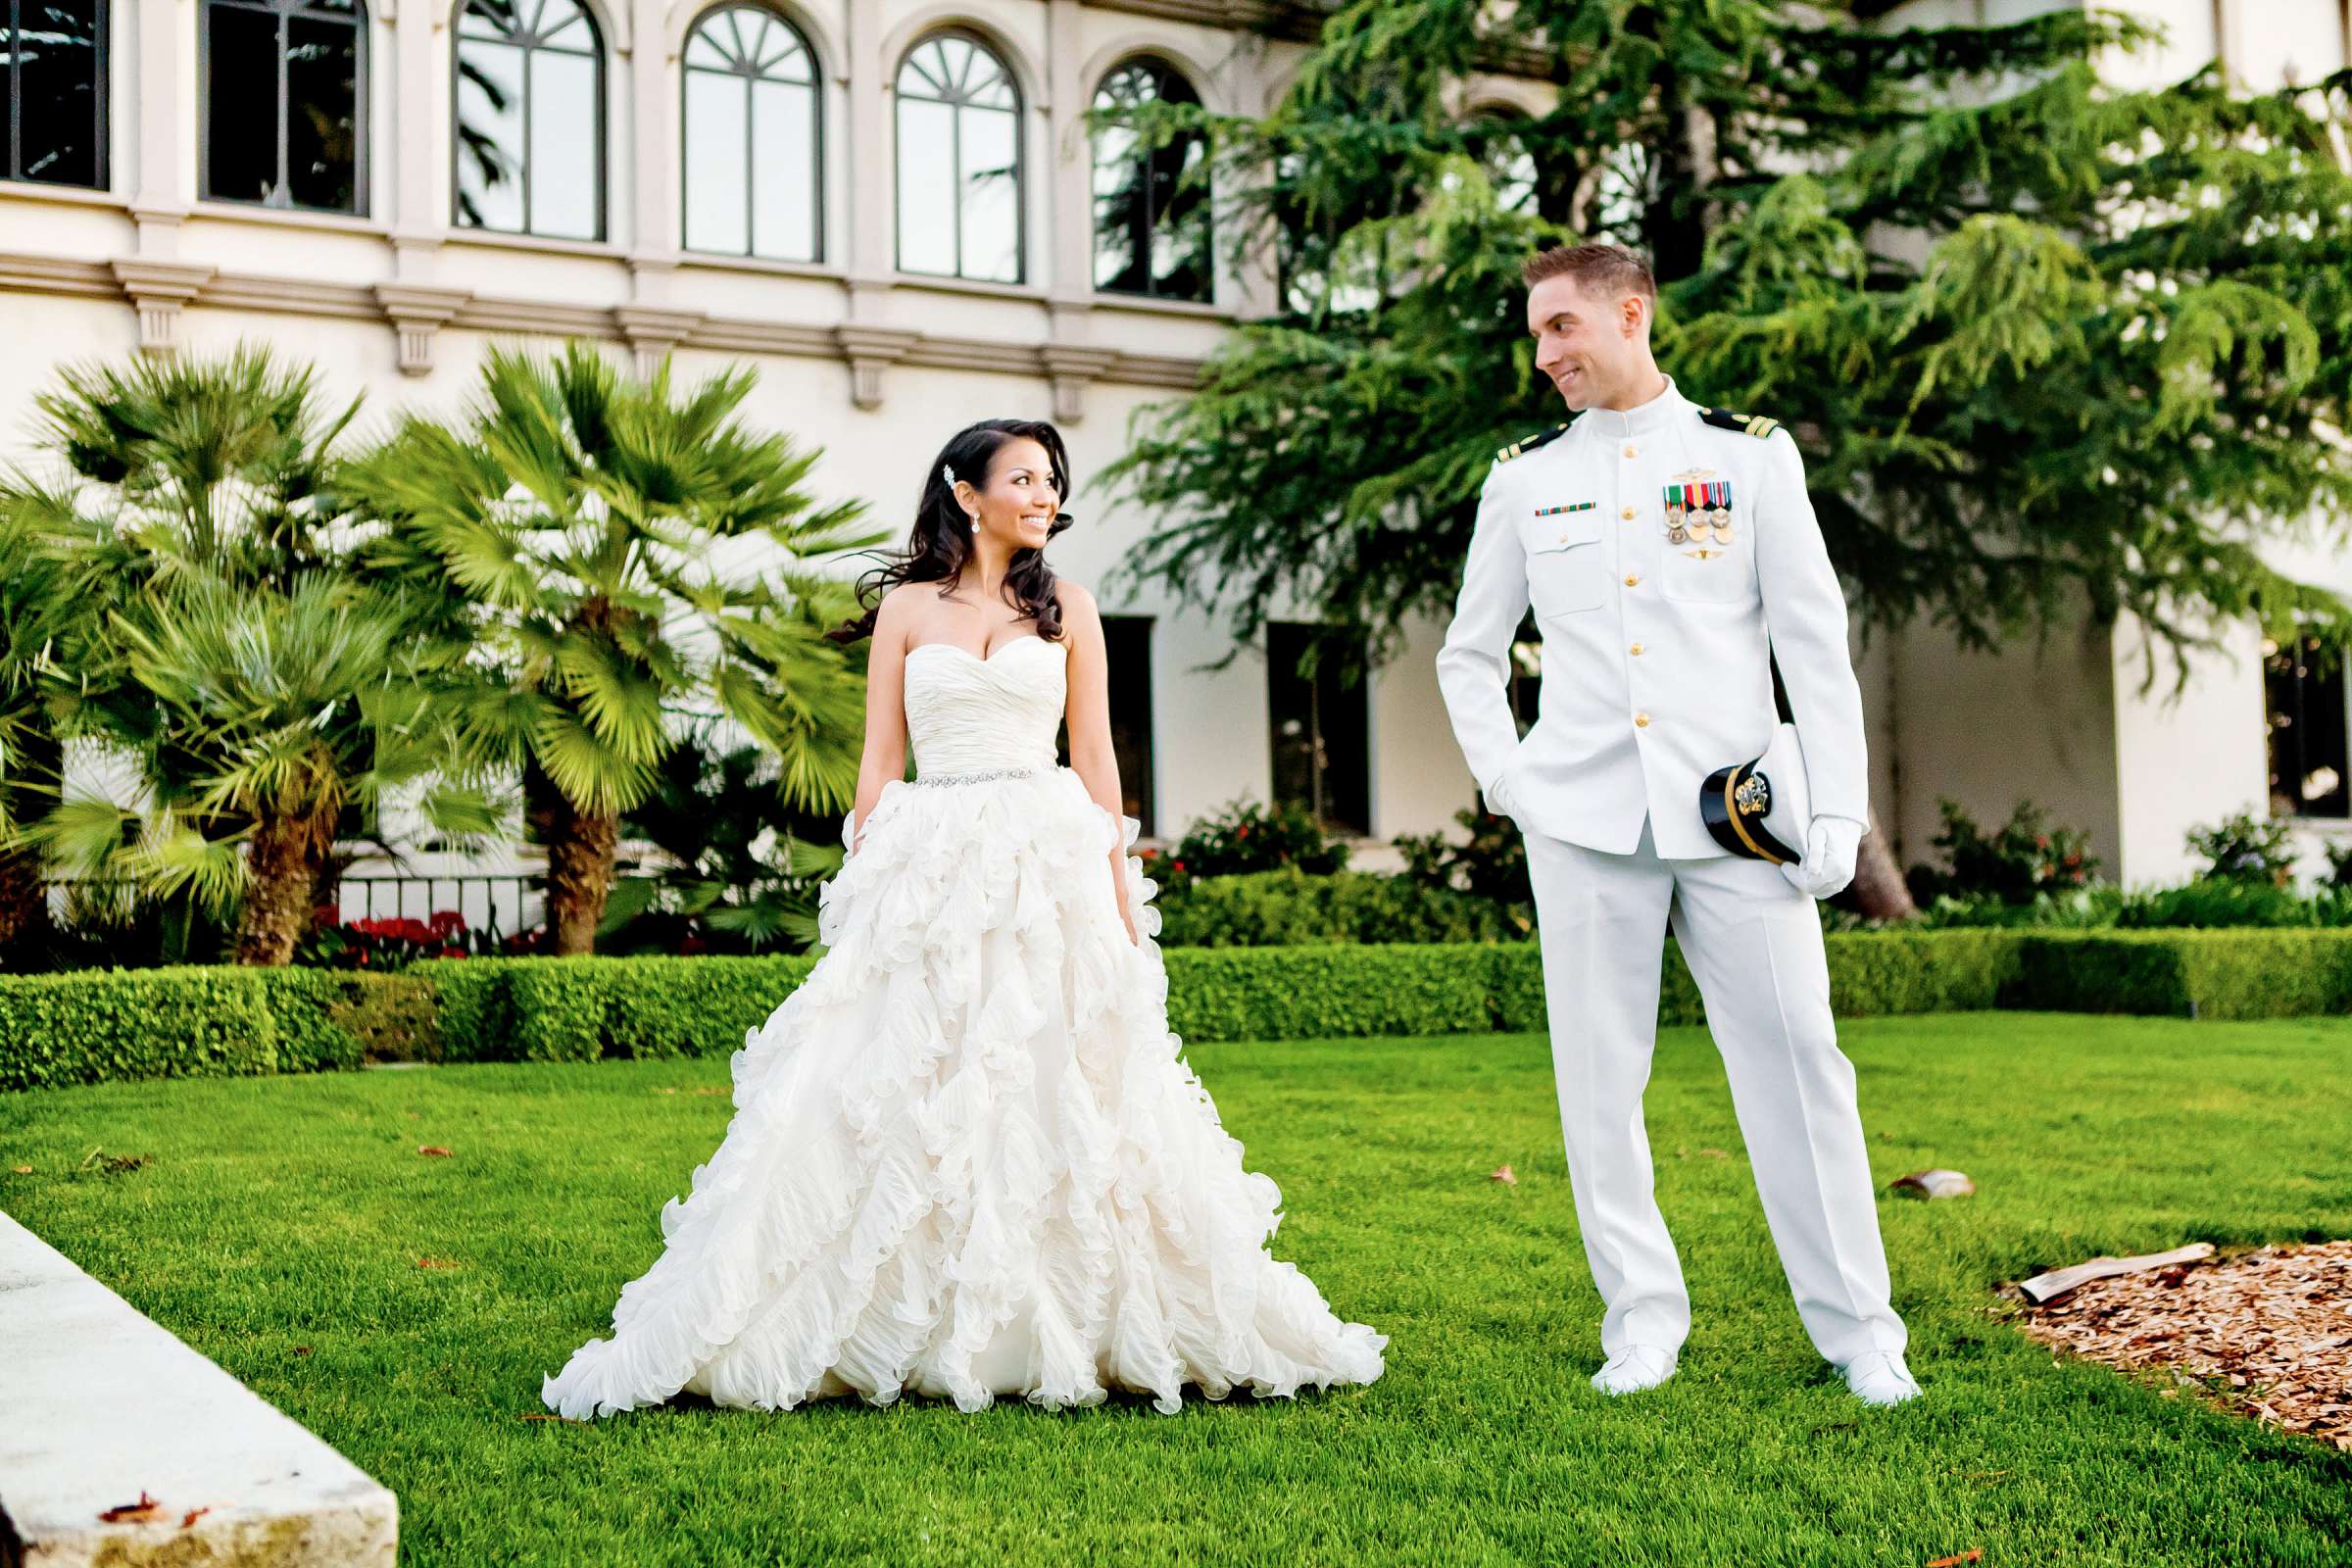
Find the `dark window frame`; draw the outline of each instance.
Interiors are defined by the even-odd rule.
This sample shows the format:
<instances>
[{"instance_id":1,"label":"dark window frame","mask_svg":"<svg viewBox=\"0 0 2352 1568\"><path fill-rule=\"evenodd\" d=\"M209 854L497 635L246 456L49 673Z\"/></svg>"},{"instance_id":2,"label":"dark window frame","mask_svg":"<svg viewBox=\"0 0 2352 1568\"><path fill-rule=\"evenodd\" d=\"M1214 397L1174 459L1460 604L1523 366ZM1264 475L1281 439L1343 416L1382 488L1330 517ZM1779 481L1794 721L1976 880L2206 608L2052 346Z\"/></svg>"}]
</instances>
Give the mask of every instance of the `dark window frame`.
<instances>
[{"instance_id":1,"label":"dark window frame","mask_svg":"<svg viewBox=\"0 0 2352 1568\"><path fill-rule=\"evenodd\" d=\"M2352 816L2352 656L2308 637L2298 637L2265 656L2263 688L2267 793L2274 814L2318 822L2342 821ZM2302 796L2299 784L2313 772L2315 763L2336 773L2336 785L2313 803ZM2332 686L2334 712L2328 714L2310 701L2314 687L2323 693ZM2291 746L2295 777L2288 779L2281 773L2282 753ZM2315 758L2306 747L2306 737L2316 735L2313 745L2330 747L2332 755ZM2278 682L2291 687L2283 723ZM2309 667L2324 660L2333 667ZM2278 810L2280 800L2289 804L2286 812Z\"/></svg>"},{"instance_id":2,"label":"dark window frame","mask_svg":"<svg viewBox=\"0 0 2352 1568\"><path fill-rule=\"evenodd\" d=\"M202 200L279 211L321 213L367 219L370 212L370 13L365 0L349 0L349 10L332 9L298 0L199 0L197 63L199 195ZM294 18L348 24L354 28L354 123L353 203L346 209L294 204L290 196L288 125L290 116L288 27ZM223 8L274 16L277 26L275 57L276 182L271 195L259 199L221 195L215 187L212 160L213 16Z\"/></svg>"},{"instance_id":3,"label":"dark window frame","mask_svg":"<svg viewBox=\"0 0 2352 1568\"><path fill-rule=\"evenodd\" d=\"M112 182L111 141L112 0L95 0L93 38L93 180L46 180L24 172L21 44L10 44L7 76L10 109L5 170L0 170L0 180L60 188L110 190ZM16 40L23 37L23 11L29 0L7 0L5 36Z\"/></svg>"},{"instance_id":4,"label":"dark window frame","mask_svg":"<svg viewBox=\"0 0 2352 1568\"><path fill-rule=\"evenodd\" d=\"M1089 137L1089 282L1096 292L1123 298L1160 299L1213 305L1216 291L1215 233L1211 196L1204 193L1199 215L1201 231L1202 269L1199 292L1160 287L1152 265L1152 245L1165 216L1151 210L1150 154L1138 154L1126 161L1143 168L1144 210L1140 224L1131 220L1127 239L1128 269L1144 279L1143 288L1095 282L1092 274L1103 236L1095 226L1097 203L1102 200L1093 183L1095 174L1104 166L1094 137ZM1189 74L1166 57L1152 52L1138 52L1116 61L1097 81L1089 106L1100 110L1102 94L1114 77L1127 71L1150 71L1157 79L1154 96L1160 101L1201 104L1200 93ZM1204 138L1194 137L1187 144L1201 146L1203 160L1209 156ZM1181 97L1166 91L1171 82L1181 87Z\"/></svg>"},{"instance_id":5,"label":"dark window frame","mask_svg":"<svg viewBox=\"0 0 2352 1568\"><path fill-rule=\"evenodd\" d=\"M1029 246L1027 104L1020 79L1004 53L983 35L969 27L948 26L925 32L902 54L892 77L892 198L894 265L898 271L916 277L939 277L1007 286L1027 286ZM960 161L961 116L967 107L986 113L1005 113L995 105L969 105L956 99L921 97L915 101L945 104L952 109L950 162L957 182L957 199L952 206L955 242L955 270L943 273L908 268L904 259L904 225L899 220L906 150L899 106L907 99L901 82L917 52L944 38L959 39L990 58L1002 74L1012 97L1014 168L1015 269L1010 280L973 277L964 270L964 231Z\"/></svg>"},{"instance_id":6,"label":"dark window frame","mask_svg":"<svg viewBox=\"0 0 2352 1568\"><path fill-rule=\"evenodd\" d=\"M1308 795L1302 803L1327 831L1368 838L1372 834L1374 811L1372 781L1373 743L1370 672L1366 668L1349 688L1342 678L1329 675L1340 653L1327 648L1315 676L1310 680L1296 671L1298 648L1284 649L1277 645L1299 639L1312 643L1320 630L1314 622L1267 621L1267 729L1270 751L1269 802L1279 807L1285 800L1276 783L1282 766L1282 716L1274 702L1277 681L1305 681L1308 696L1307 724ZM1334 793L1326 787L1326 779L1337 772L1328 755L1330 731L1323 721L1323 686L1326 678L1336 679L1349 702L1360 705L1362 822L1338 817L1328 807Z\"/></svg>"},{"instance_id":7,"label":"dark window frame","mask_svg":"<svg viewBox=\"0 0 2352 1568\"><path fill-rule=\"evenodd\" d=\"M1118 767L1123 797L1132 797L1136 805L1130 810L1122 800L1122 812L1138 819L1140 839L1156 838L1157 760L1154 691L1152 677L1155 617L1148 614L1102 613L1109 672L1110 715L1114 754L1118 756ZM1066 713L1056 730L1056 758L1062 766L1070 763ZM1123 719L1140 731L1137 747L1121 748L1118 744ZM1122 686L1134 685L1128 701L1121 701ZM1140 765L1129 767L1129 758L1140 750Z\"/></svg>"},{"instance_id":8,"label":"dark window frame","mask_svg":"<svg viewBox=\"0 0 2352 1568\"><path fill-rule=\"evenodd\" d=\"M827 156L824 92L827 73L807 32L781 10L755 0L717 0L697 15L684 33L685 45L680 51L679 109L679 232L681 249L692 255L785 261L805 265L823 265L827 247L825 172ZM755 10L776 21L791 32L810 66L811 167L809 171L812 217L810 257L805 258L765 258L754 248L757 225L754 196L758 151L748 103L753 83L773 78L757 72L740 69L722 71L687 63L687 54L700 30L714 18L732 10ZM688 245L686 235L692 175L686 107L687 87L694 73L711 75L730 75L742 80L747 99L745 186L746 247L742 252L708 250Z\"/></svg>"},{"instance_id":9,"label":"dark window frame","mask_svg":"<svg viewBox=\"0 0 2352 1568\"><path fill-rule=\"evenodd\" d=\"M496 15L473 0L457 0L450 14L451 228L470 233L549 238L588 244L610 243L611 99L610 45L597 9L589 0L571 0L586 21L594 47L586 52L557 45L548 52L575 56L585 53L594 65L595 214L594 233L587 237L542 234L532 226L530 159L531 131L530 54L544 47L545 34L514 32L502 39L467 39L462 28L466 12L478 9L495 24ZM465 147L457 132L465 45L469 41L514 50L522 56L521 79L523 100L519 130L518 175L521 181L522 225L511 228L465 220L462 173Z\"/></svg>"}]
</instances>

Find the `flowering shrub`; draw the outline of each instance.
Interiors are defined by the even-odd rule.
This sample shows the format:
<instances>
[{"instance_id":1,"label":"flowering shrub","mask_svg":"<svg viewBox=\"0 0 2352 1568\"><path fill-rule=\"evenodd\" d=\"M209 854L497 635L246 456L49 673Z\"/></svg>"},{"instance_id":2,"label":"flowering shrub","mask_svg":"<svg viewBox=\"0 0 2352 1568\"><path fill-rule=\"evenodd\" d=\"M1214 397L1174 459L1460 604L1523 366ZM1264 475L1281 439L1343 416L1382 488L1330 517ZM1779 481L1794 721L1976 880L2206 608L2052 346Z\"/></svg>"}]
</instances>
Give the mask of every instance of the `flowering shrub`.
<instances>
[{"instance_id":1,"label":"flowering shrub","mask_svg":"<svg viewBox=\"0 0 2352 1568\"><path fill-rule=\"evenodd\" d=\"M361 968L378 972L397 971L425 958L463 958L470 956L534 954L540 951L543 932L533 929L494 942L489 933L470 931L461 911L449 909L435 911L426 918L396 916L341 920L339 906L327 905L315 908L313 930L297 946L294 962L317 967Z\"/></svg>"},{"instance_id":2,"label":"flowering shrub","mask_svg":"<svg viewBox=\"0 0 2352 1568\"><path fill-rule=\"evenodd\" d=\"M1268 808L1243 799L1197 820L1185 837L1168 851L1144 853L1147 873L1171 887L1187 879L1294 867L1310 874L1338 872L1347 865L1348 847L1330 838L1308 808L1293 804Z\"/></svg>"},{"instance_id":3,"label":"flowering shrub","mask_svg":"<svg viewBox=\"0 0 2352 1568\"><path fill-rule=\"evenodd\" d=\"M1956 803L1946 799L1939 802L1943 829L1932 842L1946 855L1949 870L1924 865L1914 866L1907 878L1915 901L1925 907L1940 898L1986 898L2009 904L2024 904L2087 886L2099 862L2087 853L2087 833L2046 825L2043 810L2021 801L2007 823L1986 835Z\"/></svg>"}]
</instances>

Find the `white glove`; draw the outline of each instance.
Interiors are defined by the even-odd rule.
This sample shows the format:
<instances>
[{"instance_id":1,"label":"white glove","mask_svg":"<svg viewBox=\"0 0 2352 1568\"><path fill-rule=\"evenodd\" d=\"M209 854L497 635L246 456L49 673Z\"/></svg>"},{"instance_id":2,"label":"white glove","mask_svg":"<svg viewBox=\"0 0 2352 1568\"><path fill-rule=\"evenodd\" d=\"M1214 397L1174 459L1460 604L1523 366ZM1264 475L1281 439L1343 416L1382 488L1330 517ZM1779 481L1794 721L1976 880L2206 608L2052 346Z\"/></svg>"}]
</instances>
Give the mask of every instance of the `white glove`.
<instances>
[{"instance_id":1,"label":"white glove","mask_svg":"<svg viewBox=\"0 0 2352 1568\"><path fill-rule=\"evenodd\" d=\"M1859 841L1865 830L1865 824L1843 816L1822 815L1811 822L1801 863L1783 863L1779 869L1794 888L1813 899L1828 899L1846 887L1853 879Z\"/></svg>"}]
</instances>

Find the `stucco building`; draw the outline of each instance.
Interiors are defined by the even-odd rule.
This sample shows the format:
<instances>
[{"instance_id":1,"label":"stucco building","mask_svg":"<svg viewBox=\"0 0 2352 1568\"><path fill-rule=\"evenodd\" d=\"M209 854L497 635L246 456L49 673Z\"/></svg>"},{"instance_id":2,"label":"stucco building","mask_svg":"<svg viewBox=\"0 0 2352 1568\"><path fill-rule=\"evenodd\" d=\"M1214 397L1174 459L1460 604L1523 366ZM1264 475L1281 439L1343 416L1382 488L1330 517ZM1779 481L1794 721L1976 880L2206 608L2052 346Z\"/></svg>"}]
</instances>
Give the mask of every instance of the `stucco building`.
<instances>
[{"instance_id":1,"label":"stucco building","mask_svg":"<svg viewBox=\"0 0 2352 1568\"><path fill-rule=\"evenodd\" d=\"M980 415L1049 416L1063 424L1082 482L1116 455L1135 411L1185 387L1230 323L1267 307L1271 280L1228 262L1160 161L1089 134L1080 118L1097 102L1171 94L1245 113L1270 104L1299 55L1303 12L1250 0L0 0L12 35L10 132L0 197L0 451L23 451L33 395L66 361L263 341L318 366L332 394L365 393L374 421L404 407L454 408L493 339L574 335L674 359L686 374L740 361L760 370L750 416L824 448L818 487L872 500L877 524L900 528L929 453ZM2135 883L2179 874L2182 829L2266 800L2269 715L2282 692L2338 708L2312 764L2343 771L2342 676L2268 682L2255 633L2235 634L2177 704L2139 694L2135 631L2128 626L1977 658L1919 633L1863 649L1880 812L1906 861L1927 855L1941 794L1994 819L2025 795L2089 831L2110 871ZM1219 669L1229 632L1145 588L1112 592L1115 704L1131 809L1159 837L1235 797L1307 797L1369 843L1443 827L1474 796L1435 689L1436 623L1365 687L1314 689L1289 675L1283 630ZM2169 0L2170 53L2121 70L2179 74L2217 51L2251 82L2334 70L2346 57L2338 0ZM1054 558L1064 573L1098 585L1154 520L1083 487ZM1892 22L1999 21L2039 4L1923 0L1888 12ZM1539 103L1542 83L1499 77L1465 83L1462 110ZM2299 810L2319 835L2343 814L2341 790Z\"/></svg>"}]
</instances>

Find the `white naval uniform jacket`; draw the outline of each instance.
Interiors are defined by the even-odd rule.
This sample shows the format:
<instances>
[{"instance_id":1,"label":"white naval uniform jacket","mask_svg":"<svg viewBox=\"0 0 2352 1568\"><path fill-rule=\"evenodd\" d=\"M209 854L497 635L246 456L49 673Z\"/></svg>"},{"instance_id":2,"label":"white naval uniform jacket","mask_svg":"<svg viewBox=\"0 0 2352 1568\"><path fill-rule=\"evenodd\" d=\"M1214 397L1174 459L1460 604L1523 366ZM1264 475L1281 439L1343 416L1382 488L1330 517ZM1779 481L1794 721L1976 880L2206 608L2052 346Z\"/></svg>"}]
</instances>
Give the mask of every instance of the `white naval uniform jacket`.
<instances>
[{"instance_id":1,"label":"white naval uniform jacket","mask_svg":"<svg viewBox=\"0 0 2352 1568\"><path fill-rule=\"evenodd\" d=\"M1724 856L1699 815L1698 788L1713 770L1759 757L1777 725L1768 656L1777 658L1804 754L1812 813L1867 821L1867 770L1862 703L1849 657L1845 604L1805 487L1801 459L1790 435L1775 426L1766 438L1711 424L1669 381L1663 394L1632 411L1589 410L1549 444L1495 463L1485 483L1453 618L1436 662L1441 690L1466 762L1490 802L1498 779L1521 827L1605 853L1634 852L1646 813L1657 855L1670 859ZM1731 540L1674 545L1667 536L1666 486L1682 479L1730 482ZM1539 721L1521 741L1508 705L1509 648L1531 602L1544 648Z\"/></svg>"}]
</instances>

